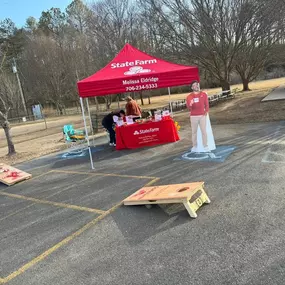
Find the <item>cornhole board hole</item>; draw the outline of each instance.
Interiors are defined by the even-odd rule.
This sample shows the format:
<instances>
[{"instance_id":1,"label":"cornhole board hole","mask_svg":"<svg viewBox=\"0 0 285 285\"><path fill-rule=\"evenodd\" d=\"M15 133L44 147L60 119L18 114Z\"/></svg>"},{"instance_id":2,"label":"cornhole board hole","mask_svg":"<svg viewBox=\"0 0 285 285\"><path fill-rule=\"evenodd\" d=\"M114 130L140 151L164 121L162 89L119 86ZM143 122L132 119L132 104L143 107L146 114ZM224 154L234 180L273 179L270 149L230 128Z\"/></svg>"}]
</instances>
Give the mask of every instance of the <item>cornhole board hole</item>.
<instances>
[{"instance_id":1,"label":"cornhole board hole","mask_svg":"<svg viewBox=\"0 0 285 285\"><path fill-rule=\"evenodd\" d=\"M1 182L9 186L13 185L24 180L30 179L32 176L31 174L27 173L15 168L5 164L1 163L0 164L0 182Z\"/></svg>"},{"instance_id":2,"label":"cornhole board hole","mask_svg":"<svg viewBox=\"0 0 285 285\"><path fill-rule=\"evenodd\" d=\"M169 185L160 186L146 187L142 188L127 198L123 201L124 205L128 206L133 205L142 205L161 204L165 204L182 203L185 207L189 214L193 218L197 217L196 211L205 203L210 203L210 200L204 189L204 182L196 182L194 183L189 183Z\"/></svg>"}]
</instances>

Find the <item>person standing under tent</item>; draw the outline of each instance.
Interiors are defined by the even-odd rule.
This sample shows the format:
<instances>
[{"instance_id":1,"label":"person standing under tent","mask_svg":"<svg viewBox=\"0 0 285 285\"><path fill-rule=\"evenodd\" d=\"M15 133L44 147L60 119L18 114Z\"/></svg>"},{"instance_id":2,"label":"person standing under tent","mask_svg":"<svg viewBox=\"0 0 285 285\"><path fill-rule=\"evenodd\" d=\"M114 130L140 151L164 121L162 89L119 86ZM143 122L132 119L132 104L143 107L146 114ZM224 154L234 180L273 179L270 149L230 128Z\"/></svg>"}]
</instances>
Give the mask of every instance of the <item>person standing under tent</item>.
<instances>
[{"instance_id":1,"label":"person standing under tent","mask_svg":"<svg viewBox=\"0 0 285 285\"><path fill-rule=\"evenodd\" d=\"M200 85L198 81L193 81L191 84L191 88L193 92L188 95L186 99L186 105L190 112L190 117L192 133L192 142L193 146L190 152L197 152L197 135L198 127L199 125L201 130L202 136L202 140L205 151L210 151L208 147L207 128L206 130L207 122L207 115L209 111L209 104L208 97L206 93L200 90Z\"/></svg>"},{"instance_id":2,"label":"person standing under tent","mask_svg":"<svg viewBox=\"0 0 285 285\"><path fill-rule=\"evenodd\" d=\"M126 115L129 116L133 116L133 120L135 121L137 119L141 118L141 109L135 100L131 99L133 98L129 96L126 99L127 102L126 107Z\"/></svg>"},{"instance_id":3,"label":"person standing under tent","mask_svg":"<svg viewBox=\"0 0 285 285\"><path fill-rule=\"evenodd\" d=\"M109 145L112 146L116 146L116 134L114 128L115 123L113 117L116 116L121 117L124 121L125 119L125 112L126 111L122 110L119 112L112 112L105 116L102 121L102 125L108 132L110 137L110 141Z\"/></svg>"}]
</instances>

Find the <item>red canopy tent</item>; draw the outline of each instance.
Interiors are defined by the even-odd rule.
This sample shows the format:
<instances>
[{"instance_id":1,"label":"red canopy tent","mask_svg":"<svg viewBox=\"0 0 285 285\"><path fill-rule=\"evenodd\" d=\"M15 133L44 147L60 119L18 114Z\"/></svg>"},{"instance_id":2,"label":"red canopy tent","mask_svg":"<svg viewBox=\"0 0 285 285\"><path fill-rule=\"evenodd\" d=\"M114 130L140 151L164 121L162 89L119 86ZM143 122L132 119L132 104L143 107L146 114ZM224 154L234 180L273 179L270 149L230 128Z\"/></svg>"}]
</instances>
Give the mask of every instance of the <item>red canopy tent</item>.
<instances>
[{"instance_id":1,"label":"red canopy tent","mask_svg":"<svg viewBox=\"0 0 285 285\"><path fill-rule=\"evenodd\" d=\"M188 66L169 62L152 56L139 50L127 43L114 59L102 69L89 77L80 81L77 83L82 110L87 141L89 150L91 166L94 170L92 155L90 147L83 103L83 98L108 95L111 94L149 90L168 87L169 94L170 96L170 87L175 86L187 85L195 80L199 80L199 74L198 67L194 66ZM88 100L86 100L89 114L90 115Z\"/></svg>"},{"instance_id":2,"label":"red canopy tent","mask_svg":"<svg viewBox=\"0 0 285 285\"><path fill-rule=\"evenodd\" d=\"M158 58L149 55L135 48L127 43L114 59L105 67L89 77L80 81L77 83L80 97L90 97L127 92L139 91L190 84L194 80L199 80L199 73L197 67L182 65L168 62Z\"/></svg>"}]
</instances>

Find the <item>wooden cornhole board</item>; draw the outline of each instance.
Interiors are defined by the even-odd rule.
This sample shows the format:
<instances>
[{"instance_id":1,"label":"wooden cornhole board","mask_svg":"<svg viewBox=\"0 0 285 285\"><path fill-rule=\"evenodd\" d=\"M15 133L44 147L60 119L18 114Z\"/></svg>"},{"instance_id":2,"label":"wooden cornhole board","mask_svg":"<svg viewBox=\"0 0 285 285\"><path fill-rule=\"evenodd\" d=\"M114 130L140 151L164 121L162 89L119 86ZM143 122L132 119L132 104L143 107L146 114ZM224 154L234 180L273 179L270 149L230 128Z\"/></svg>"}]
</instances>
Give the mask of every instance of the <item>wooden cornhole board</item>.
<instances>
[{"instance_id":1,"label":"wooden cornhole board","mask_svg":"<svg viewBox=\"0 0 285 285\"><path fill-rule=\"evenodd\" d=\"M24 180L30 179L32 176L31 174L27 173L8 165L1 163L0 164L0 182L1 182L9 186L13 185Z\"/></svg>"},{"instance_id":2,"label":"wooden cornhole board","mask_svg":"<svg viewBox=\"0 0 285 285\"><path fill-rule=\"evenodd\" d=\"M165 204L182 203L185 207L189 214L193 218L197 217L196 211L205 203L210 203L210 200L206 193L204 189L204 182L196 182L194 183L190 183L169 185L148 187L145 187L139 190L124 200L124 205L142 205L161 204Z\"/></svg>"}]
</instances>

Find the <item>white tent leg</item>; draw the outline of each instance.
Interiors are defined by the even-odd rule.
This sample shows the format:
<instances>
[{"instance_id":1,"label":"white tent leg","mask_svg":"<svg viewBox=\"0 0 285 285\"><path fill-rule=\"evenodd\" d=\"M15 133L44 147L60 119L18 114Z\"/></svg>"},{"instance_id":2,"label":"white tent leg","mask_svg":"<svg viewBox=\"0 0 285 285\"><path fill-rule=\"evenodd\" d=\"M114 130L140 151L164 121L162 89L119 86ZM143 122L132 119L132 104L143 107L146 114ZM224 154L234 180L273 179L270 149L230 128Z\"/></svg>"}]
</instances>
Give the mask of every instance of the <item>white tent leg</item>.
<instances>
[{"instance_id":1,"label":"white tent leg","mask_svg":"<svg viewBox=\"0 0 285 285\"><path fill-rule=\"evenodd\" d=\"M169 102L170 108L171 117L173 117L173 111L172 107L171 96L170 87L168 87L169 98Z\"/></svg>"},{"instance_id":2,"label":"white tent leg","mask_svg":"<svg viewBox=\"0 0 285 285\"><path fill-rule=\"evenodd\" d=\"M88 135L88 131L86 121L85 113L84 108L83 100L80 96L80 102L82 111L82 115L84 123L84 126L86 134L86 138L89 152L90 158L91 168L94 169L94 167L92 155L90 144L89 138Z\"/></svg>"},{"instance_id":3,"label":"white tent leg","mask_svg":"<svg viewBox=\"0 0 285 285\"><path fill-rule=\"evenodd\" d=\"M93 147L94 145L94 135L93 126L91 118L89 103L88 97L87 99L86 97L86 101L88 113L90 124L90 128L92 135Z\"/></svg>"}]
</instances>

